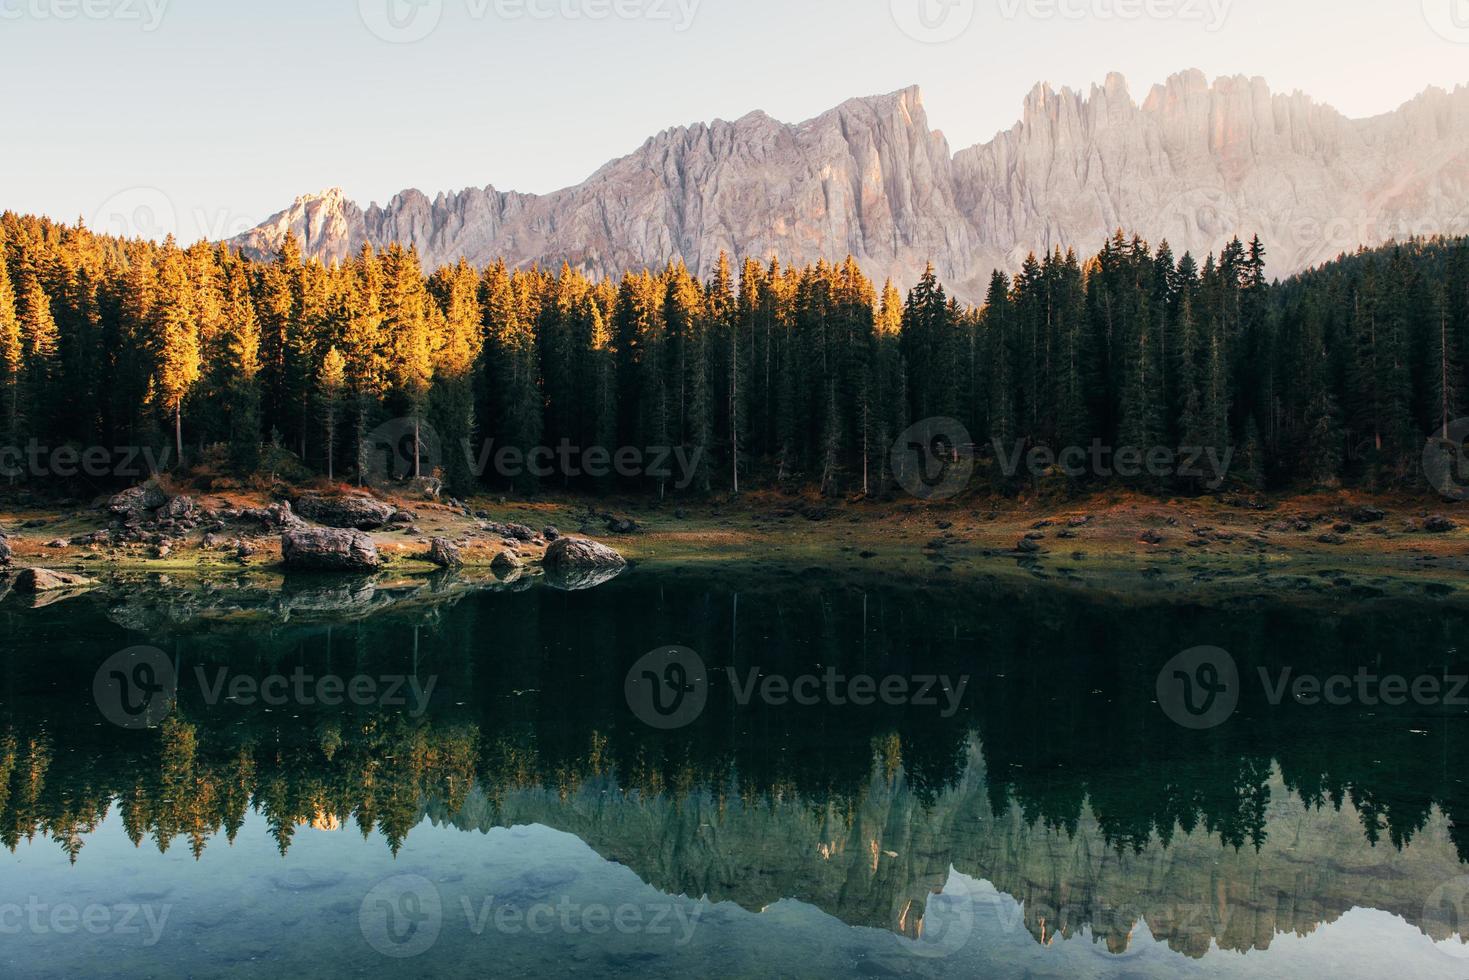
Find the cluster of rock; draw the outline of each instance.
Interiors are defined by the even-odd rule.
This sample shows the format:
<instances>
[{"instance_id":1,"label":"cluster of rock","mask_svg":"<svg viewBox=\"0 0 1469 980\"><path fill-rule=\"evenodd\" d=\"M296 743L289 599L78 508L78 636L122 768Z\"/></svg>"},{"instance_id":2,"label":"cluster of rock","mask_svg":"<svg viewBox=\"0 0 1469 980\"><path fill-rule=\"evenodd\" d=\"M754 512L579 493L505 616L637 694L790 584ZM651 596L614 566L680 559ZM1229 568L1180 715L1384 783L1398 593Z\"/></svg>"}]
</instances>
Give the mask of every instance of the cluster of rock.
<instances>
[{"instance_id":1,"label":"cluster of rock","mask_svg":"<svg viewBox=\"0 0 1469 980\"><path fill-rule=\"evenodd\" d=\"M416 534L413 514L363 493L337 496L302 495L257 508L212 508L187 495L170 493L155 480L121 492L107 501L106 510L112 519L109 527L49 544L58 549L69 546L112 547L131 545L151 546L153 558L165 557L188 536L202 531L202 546L208 550L231 549L242 560L271 550L278 536L281 556L287 568L328 572L376 572L386 564L370 532L399 527ZM590 541L565 539L554 525L538 531L523 524L494 522L486 515L480 531L500 538L503 547L491 568L507 579L518 576L527 563L521 548L550 546L546 564L575 588L621 570L626 563L616 552ZM80 576L29 568L15 587L35 592L91 584ZM456 541L442 536L433 538L422 558L444 569L461 569L468 538ZM0 567L11 565L14 550L0 531ZM577 579L577 568L590 573Z\"/></svg>"}]
</instances>

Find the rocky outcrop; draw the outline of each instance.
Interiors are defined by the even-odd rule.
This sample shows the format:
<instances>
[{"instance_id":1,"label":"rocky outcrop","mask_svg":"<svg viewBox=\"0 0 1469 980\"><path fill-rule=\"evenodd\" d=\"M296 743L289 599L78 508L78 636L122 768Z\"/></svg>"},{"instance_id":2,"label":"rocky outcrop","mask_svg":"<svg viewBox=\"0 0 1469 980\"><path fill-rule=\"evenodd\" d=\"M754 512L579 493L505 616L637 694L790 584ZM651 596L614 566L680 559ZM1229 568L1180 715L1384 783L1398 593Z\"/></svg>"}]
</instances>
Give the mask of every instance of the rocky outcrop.
<instances>
[{"instance_id":1,"label":"rocky outcrop","mask_svg":"<svg viewBox=\"0 0 1469 980\"><path fill-rule=\"evenodd\" d=\"M1283 276L1357 247L1411 234L1469 233L1469 210L1462 192L1469 177L1469 87L1429 90L1390 114L1354 121L1300 93L1274 94L1261 78L1224 77L1210 83L1200 71L1177 74L1136 101L1119 74L1084 92L1039 85L1026 97L1020 122L988 143L952 154L942 134L930 128L918 89L850 101L803 124L783 124L762 113L664 131L576 186L540 197L477 187L433 197L412 189L363 210L337 190L305 197L234 242L256 257L272 256L287 232L303 241L308 254L339 261L365 244L412 243L430 267L459 260L557 268L563 261L600 278L681 258L696 275L708 276L720 252L801 262L857 258L871 277L913 284L929 260L959 298L979 302L993 267L1015 271L1028 253L1071 248L1090 254L1118 227L1201 257L1236 236L1259 234L1269 247L1271 273Z\"/></svg>"},{"instance_id":2,"label":"rocky outcrop","mask_svg":"<svg viewBox=\"0 0 1469 980\"><path fill-rule=\"evenodd\" d=\"M371 537L361 531L334 529L303 528L285 531L282 536L282 557L287 567L303 570L357 572L376 571L383 563L376 546Z\"/></svg>"},{"instance_id":3,"label":"rocky outcrop","mask_svg":"<svg viewBox=\"0 0 1469 980\"><path fill-rule=\"evenodd\" d=\"M296 501L295 511L303 518L331 528L367 531L380 529L393 521L397 508L367 496L350 496L331 498L305 496Z\"/></svg>"}]
</instances>

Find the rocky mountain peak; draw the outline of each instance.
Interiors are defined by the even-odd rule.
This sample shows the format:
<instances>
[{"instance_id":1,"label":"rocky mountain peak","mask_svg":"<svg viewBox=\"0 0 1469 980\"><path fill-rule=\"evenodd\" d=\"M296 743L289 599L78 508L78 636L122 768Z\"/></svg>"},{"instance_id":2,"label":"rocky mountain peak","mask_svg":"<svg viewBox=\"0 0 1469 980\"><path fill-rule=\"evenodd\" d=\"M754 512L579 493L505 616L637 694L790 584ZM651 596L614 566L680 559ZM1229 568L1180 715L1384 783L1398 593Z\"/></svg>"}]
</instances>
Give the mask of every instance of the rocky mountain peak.
<instances>
[{"instance_id":1,"label":"rocky mountain peak","mask_svg":"<svg viewBox=\"0 0 1469 980\"><path fill-rule=\"evenodd\" d=\"M697 275L708 274L720 251L795 262L856 257L872 277L912 284L931 260L956 296L977 302L994 267L1014 271L1029 253L1059 248L1090 252L1119 227L1154 241L1168 238L1176 254L1216 251L1232 237L1260 234L1269 247L1272 273L1283 276L1357 247L1411 234L1469 234L1469 87L1429 89L1394 112L1356 121L1301 93L1274 94L1264 79L1240 75L1215 78L1188 69L1150 87L1140 104L1117 72L1083 92L1038 83L1024 99L1017 123L987 143L952 153L941 132L931 129L918 87L851 100L809 120L789 125L760 112L665 130L577 185L542 196L498 191L491 186L429 196L412 188L364 211L335 189L303 198L235 242L250 254L271 254L288 232L302 239L307 253L332 262L351 255L364 243L414 243L429 266L465 258L480 265L502 257L514 265L573 266L598 277L683 259Z\"/></svg>"}]
</instances>

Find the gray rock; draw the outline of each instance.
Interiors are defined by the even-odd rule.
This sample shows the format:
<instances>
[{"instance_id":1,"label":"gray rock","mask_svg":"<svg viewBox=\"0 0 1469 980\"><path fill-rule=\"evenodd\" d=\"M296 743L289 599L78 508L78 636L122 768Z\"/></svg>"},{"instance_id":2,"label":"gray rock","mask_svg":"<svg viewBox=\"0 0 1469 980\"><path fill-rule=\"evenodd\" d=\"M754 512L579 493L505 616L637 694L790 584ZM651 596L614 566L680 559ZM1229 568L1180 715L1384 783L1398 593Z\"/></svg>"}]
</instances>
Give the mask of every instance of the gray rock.
<instances>
[{"instance_id":1,"label":"gray rock","mask_svg":"<svg viewBox=\"0 0 1469 980\"><path fill-rule=\"evenodd\" d=\"M292 510L289 502L281 501L264 508L247 509L241 512L241 519L257 521L270 530L282 531L305 526L303 521Z\"/></svg>"},{"instance_id":2,"label":"gray rock","mask_svg":"<svg viewBox=\"0 0 1469 980\"><path fill-rule=\"evenodd\" d=\"M156 482L150 481L139 486L131 488L111 498L108 503L108 510L119 518L142 518L149 512L162 508L168 501L167 495Z\"/></svg>"},{"instance_id":3,"label":"gray rock","mask_svg":"<svg viewBox=\"0 0 1469 980\"><path fill-rule=\"evenodd\" d=\"M191 497L180 495L169 499L159 512L160 519L164 519L181 522L195 520L198 515L198 509L197 502Z\"/></svg>"},{"instance_id":4,"label":"gray rock","mask_svg":"<svg viewBox=\"0 0 1469 980\"><path fill-rule=\"evenodd\" d=\"M15 591L25 594L35 594L66 590L91 588L97 584L94 580L72 573L54 571L42 568L27 568L19 572L14 583Z\"/></svg>"},{"instance_id":5,"label":"gray rock","mask_svg":"<svg viewBox=\"0 0 1469 980\"><path fill-rule=\"evenodd\" d=\"M1458 525L1454 522L1440 515L1434 515L1424 520L1423 529L1426 533L1439 534L1448 533L1456 530Z\"/></svg>"},{"instance_id":6,"label":"gray rock","mask_svg":"<svg viewBox=\"0 0 1469 980\"><path fill-rule=\"evenodd\" d=\"M485 531L503 538L524 542L532 542L537 536L536 532L528 526L514 523L500 523L490 522L485 525Z\"/></svg>"},{"instance_id":7,"label":"gray rock","mask_svg":"<svg viewBox=\"0 0 1469 980\"><path fill-rule=\"evenodd\" d=\"M380 529L392 521L396 513L396 508L370 497L356 495L336 498L303 497L296 501L295 511L306 519L331 528L367 531Z\"/></svg>"},{"instance_id":8,"label":"gray rock","mask_svg":"<svg viewBox=\"0 0 1469 980\"><path fill-rule=\"evenodd\" d=\"M495 574L506 575L519 571L524 568L524 560L512 551L507 550L499 552L490 565Z\"/></svg>"},{"instance_id":9,"label":"gray rock","mask_svg":"<svg viewBox=\"0 0 1469 980\"><path fill-rule=\"evenodd\" d=\"M366 572L378 570L383 563L376 546L371 537L357 530L304 528L285 531L281 539L283 558L287 567L304 570Z\"/></svg>"},{"instance_id":10,"label":"gray rock","mask_svg":"<svg viewBox=\"0 0 1469 980\"><path fill-rule=\"evenodd\" d=\"M620 553L610 547L591 540L579 538L560 538L550 546L545 555L544 564L548 570L619 568L625 567L626 561Z\"/></svg>"},{"instance_id":11,"label":"gray rock","mask_svg":"<svg viewBox=\"0 0 1469 980\"><path fill-rule=\"evenodd\" d=\"M450 569L462 567L463 561L459 548L452 542L445 538L437 537L432 539L428 556L429 561L442 568Z\"/></svg>"}]
</instances>

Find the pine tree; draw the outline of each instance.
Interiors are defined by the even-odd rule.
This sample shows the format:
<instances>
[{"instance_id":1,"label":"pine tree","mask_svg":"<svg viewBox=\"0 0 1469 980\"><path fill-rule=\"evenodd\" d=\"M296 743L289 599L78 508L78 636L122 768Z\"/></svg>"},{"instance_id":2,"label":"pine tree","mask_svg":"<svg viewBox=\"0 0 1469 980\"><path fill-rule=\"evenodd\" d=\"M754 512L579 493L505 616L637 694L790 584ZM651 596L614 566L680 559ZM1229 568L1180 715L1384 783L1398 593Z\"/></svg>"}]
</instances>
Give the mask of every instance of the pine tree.
<instances>
[{"instance_id":1,"label":"pine tree","mask_svg":"<svg viewBox=\"0 0 1469 980\"><path fill-rule=\"evenodd\" d=\"M4 445L18 446L20 431L21 391L24 363L21 322L17 311L15 290L10 278L6 259L4 238L0 235L0 385L4 385L0 393L0 411L4 412Z\"/></svg>"},{"instance_id":2,"label":"pine tree","mask_svg":"<svg viewBox=\"0 0 1469 980\"><path fill-rule=\"evenodd\" d=\"M471 491L474 476L470 469L468 454L462 450L469 446L477 428L474 391L474 374L484 342L479 297L479 276L466 260L461 259L454 267L439 270L430 280L431 290L443 314L444 328L433 353L433 386L431 396L431 416L444 448L444 477L446 486L459 494Z\"/></svg>"},{"instance_id":3,"label":"pine tree","mask_svg":"<svg viewBox=\"0 0 1469 980\"><path fill-rule=\"evenodd\" d=\"M383 257L382 330L388 341L387 373L395 391L404 404L414 432L412 470L414 479L423 476L422 424L425 418L433 372L436 327L443 316L429 302L416 251L391 244Z\"/></svg>"},{"instance_id":4,"label":"pine tree","mask_svg":"<svg viewBox=\"0 0 1469 980\"><path fill-rule=\"evenodd\" d=\"M337 426L341 402L346 386L346 358L333 346L323 359L318 385L321 395L328 480L335 479L334 459L337 442Z\"/></svg>"},{"instance_id":5,"label":"pine tree","mask_svg":"<svg viewBox=\"0 0 1469 980\"><path fill-rule=\"evenodd\" d=\"M50 298L43 289L37 277L32 273L23 279L20 324L24 407L20 414L33 436L44 439L51 430L49 408L56 400L56 383L59 379L57 359L59 341L58 328L54 317Z\"/></svg>"},{"instance_id":6,"label":"pine tree","mask_svg":"<svg viewBox=\"0 0 1469 980\"><path fill-rule=\"evenodd\" d=\"M224 314L226 335L218 368L223 380L218 386L224 393L225 410L228 417L227 434L231 460L238 469L247 472L255 470L260 458L261 431L259 382L260 364L260 328L254 312L247 275L243 264L237 262L231 269L226 287Z\"/></svg>"},{"instance_id":7,"label":"pine tree","mask_svg":"<svg viewBox=\"0 0 1469 980\"><path fill-rule=\"evenodd\" d=\"M182 428L182 405L193 386L200 378L201 366L194 287L183 255L170 240L165 246L159 272L159 284L149 349L154 360L154 388L161 408L171 417L176 458L181 465L183 457Z\"/></svg>"}]
</instances>

